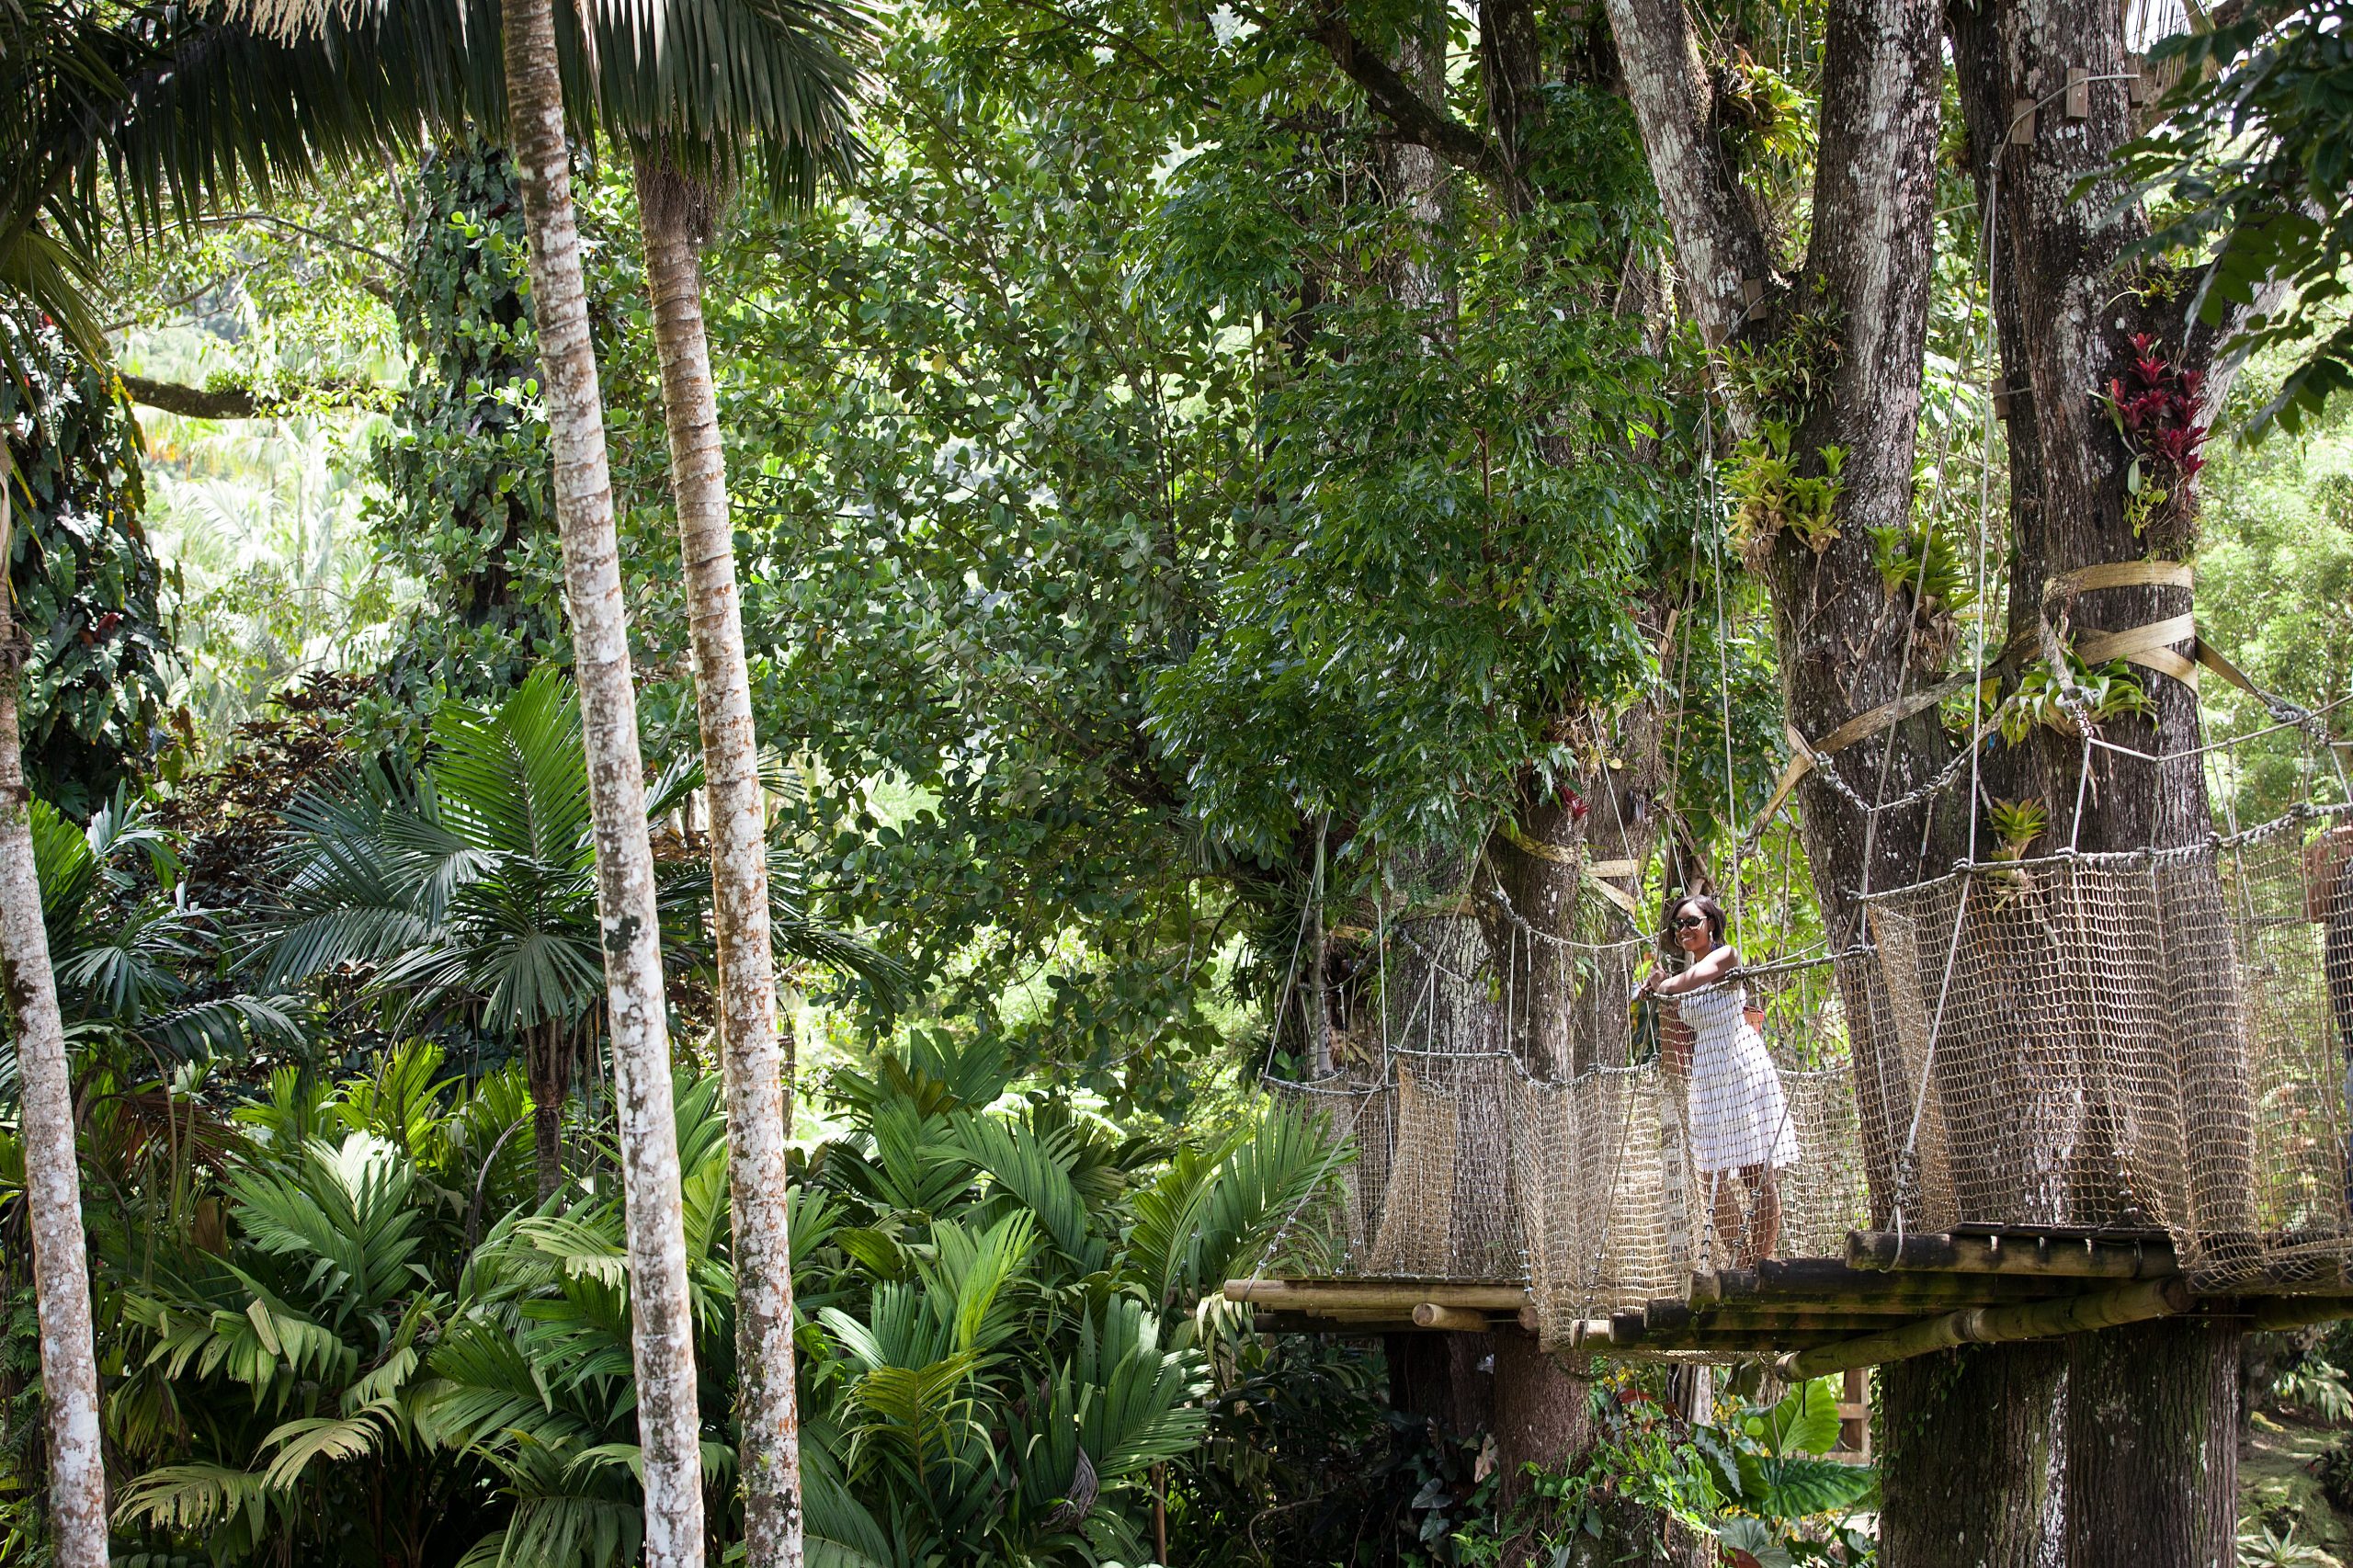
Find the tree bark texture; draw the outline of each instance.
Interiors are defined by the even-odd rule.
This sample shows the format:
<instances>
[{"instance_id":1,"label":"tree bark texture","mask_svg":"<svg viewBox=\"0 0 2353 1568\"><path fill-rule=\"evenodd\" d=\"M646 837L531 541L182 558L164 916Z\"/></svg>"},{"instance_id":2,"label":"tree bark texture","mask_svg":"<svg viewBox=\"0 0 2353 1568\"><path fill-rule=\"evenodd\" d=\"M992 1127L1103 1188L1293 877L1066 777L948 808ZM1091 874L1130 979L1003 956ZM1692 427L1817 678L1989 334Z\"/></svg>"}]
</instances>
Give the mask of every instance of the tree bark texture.
<instances>
[{"instance_id":1,"label":"tree bark texture","mask_svg":"<svg viewBox=\"0 0 2353 1568\"><path fill-rule=\"evenodd\" d=\"M644 1485L644 1556L649 1568L699 1568L705 1545L697 1388L654 872L599 383L588 319L551 0L503 0L504 55L513 141L524 201L535 314L539 330L575 669L583 707L627 1224L633 1355Z\"/></svg>"},{"instance_id":2,"label":"tree bark texture","mask_svg":"<svg viewBox=\"0 0 2353 1568\"><path fill-rule=\"evenodd\" d=\"M710 232L711 197L654 154L640 153L638 187L685 574L708 800L722 1061L728 1112L732 1234L737 1281L738 1397L746 1557L754 1568L797 1568L803 1558L786 1151L790 1119L771 937L766 825L722 446L702 305L699 253Z\"/></svg>"},{"instance_id":3,"label":"tree bark texture","mask_svg":"<svg viewBox=\"0 0 2353 1568\"><path fill-rule=\"evenodd\" d=\"M2126 515L2128 451L2097 395L2135 359L2134 335L2148 334L2160 358L2202 376L2211 370L2212 336L2186 330L2178 303L2130 288L2128 249L2146 233L2145 218L2111 179L2084 187L2133 134L2120 15L2091 0L1994 0L1950 9L1949 24L1980 196L1993 225L2001 369L2011 404L2012 634L2048 646L2190 614L2194 596L2187 585L2116 587L2054 597L2052 580L2084 566L2140 560L2187 561L2195 544L2196 503L2186 484L2136 528ZM2162 1324L2070 1341L2065 1455L2067 1562L2075 1568L2121 1561L2207 1565L2231 1562L2235 1551L2237 1331L2207 1324ZM2087 787L2078 788L2087 754L2075 737L2045 731L1988 760L2000 794L2044 801L2054 827L2085 851L2190 846L2212 826L2202 761L2187 754L2201 735L2196 689L2163 675L2141 674L2153 711L2105 721L2106 738L2173 760L2160 765L2092 750ZM2165 1004L2173 1016L2208 1025L2182 1043L2184 1109L2211 1150L2251 1149L2253 1124L2236 982L2224 964L2189 976ZM2246 1232L2253 1171L2208 1158L2189 1197L2201 1232ZM2190 927L2226 928L2219 880L2181 877L2161 917ZM2083 115L2070 113L2065 93L2071 72L2083 74ZM2094 1130L2117 1122L2117 1108L2092 1106ZM2130 1190L2095 1195L2112 1203L2136 1200Z\"/></svg>"},{"instance_id":4,"label":"tree bark texture","mask_svg":"<svg viewBox=\"0 0 2353 1568\"><path fill-rule=\"evenodd\" d=\"M97 1568L108 1561L107 1489L101 1442L93 1325L70 1069L42 912L28 817L29 796L22 773L18 708L21 653L7 588L0 582L0 979L5 981L18 1065L27 1204L33 1248L40 1365L48 1418L51 1547L58 1568ZM0 570L11 556L15 472L13 456L0 439Z\"/></svg>"},{"instance_id":5,"label":"tree bark texture","mask_svg":"<svg viewBox=\"0 0 2353 1568\"><path fill-rule=\"evenodd\" d=\"M1743 278L1768 279L1773 276L1765 237L1752 220L1731 159L1711 129L1715 114L1714 93L1693 24L1681 0L1606 0L1624 79L1675 243L1680 274L1696 319L1711 342L1723 341L1737 330L1746 312Z\"/></svg>"},{"instance_id":6,"label":"tree bark texture","mask_svg":"<svg viewBox=\"0 0 2353 1568\"><path fill-rule=\"evenodd\" d=\"M2238 1365L2242 1335L2236 1328L2190 1321L2161 1321L2070 1338L2065 1409L2065 1558L2068 1568L2129 1563L2158 1568L2231 1568L2236 1560Z\"/></svg>"},{"instance_id":7,"label":"tree bark texture","mask_svg":"<svg viewBox=\"0 0 2353 1568\"><path fill-rule=\"evenodd\" d=\"M1880 1517L1881 1561L1890 1568L1915 1568L1921 1563L1974 1568L2059 1568L2062 1494L2062 1383L2066 1350L2055 1341L2010 1346L1969 1346L1884 1365L1876 1373L1880 1406L1872 1447L1881 1468L1883 1501ZM2119 1555L2112 1562L2141 1562Z\"/></svg>"}]
</instances>

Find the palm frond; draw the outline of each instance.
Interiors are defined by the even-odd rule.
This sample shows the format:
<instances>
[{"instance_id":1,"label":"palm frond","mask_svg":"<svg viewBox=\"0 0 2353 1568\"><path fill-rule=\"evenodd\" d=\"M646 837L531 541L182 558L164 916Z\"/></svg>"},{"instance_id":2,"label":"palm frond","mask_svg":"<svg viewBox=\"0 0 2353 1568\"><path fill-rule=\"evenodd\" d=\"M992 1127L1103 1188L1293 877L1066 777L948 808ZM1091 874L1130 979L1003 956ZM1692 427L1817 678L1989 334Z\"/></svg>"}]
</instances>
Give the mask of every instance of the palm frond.
<instances>
[{"instance_id":1,"label":"palm frond","mask_svg":"<svg viewBox=\"0 0 2353 1568\"><path fill-rule=\"evenodd\" d=\"M123 1488L116 1505L116 1517L121 1522L203 1537L241 1516L247 1539L258 1539L266 1529L273 1491L263 1474L205 1462L158 1466L134 1476Z\"/></svg>"},{"instance_id":2,"label":"palm frond","mask_svg":"<svg viewBox=\"0 0 2353 1568\"><path fill-rule=\"evenodd\" d=\"M1092 1231L1088 1210L1070 1179L1075 1154L1068 1140L1041 1137L1027 1125L1004 1117L967 1115L954 1123L954 1137L972 1165L1034 1214L1056 1246L1082 1275L1093 1273L1101 1267L1108 1251L1106 1240Z\"/></svg>"}]
</instances>

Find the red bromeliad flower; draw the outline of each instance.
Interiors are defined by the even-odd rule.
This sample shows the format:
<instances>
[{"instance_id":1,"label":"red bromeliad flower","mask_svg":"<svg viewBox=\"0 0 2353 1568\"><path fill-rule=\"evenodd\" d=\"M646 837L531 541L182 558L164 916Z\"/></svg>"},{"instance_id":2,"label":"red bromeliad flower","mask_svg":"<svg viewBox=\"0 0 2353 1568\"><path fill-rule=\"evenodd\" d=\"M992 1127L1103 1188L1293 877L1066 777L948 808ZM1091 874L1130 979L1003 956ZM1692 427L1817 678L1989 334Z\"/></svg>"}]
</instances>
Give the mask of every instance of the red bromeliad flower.
<instances>
[{"instance_id":1,"label":"red bromeliad flower","mask_svg":"<svg viewBox=\"0 0 2353 1568\"><path fill-rule=\"evenodd\" d=\"M2160 470L2177 484L2188 483L2203 468L2202 449L2209 428L2196 420L2202 375L2200 371L2177 369L2162 356L2154 334L2135 334L2131 340L2134 354L2129 377L2111 377L2105 396L2112 419L2137 462Z\"/></svg>"}]
</instances>

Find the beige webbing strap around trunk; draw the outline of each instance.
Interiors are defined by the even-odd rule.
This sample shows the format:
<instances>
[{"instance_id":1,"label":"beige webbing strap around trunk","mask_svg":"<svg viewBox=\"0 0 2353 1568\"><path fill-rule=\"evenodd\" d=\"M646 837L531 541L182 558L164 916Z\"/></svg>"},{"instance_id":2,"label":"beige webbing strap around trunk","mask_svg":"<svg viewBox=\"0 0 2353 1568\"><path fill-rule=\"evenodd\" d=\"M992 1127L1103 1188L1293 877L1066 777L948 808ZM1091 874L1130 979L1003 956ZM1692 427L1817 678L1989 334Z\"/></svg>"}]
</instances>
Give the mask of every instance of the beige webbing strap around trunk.
<instances>
[{"instance_id":1,"label":"beige webbing strap around trunk","mask_svg":"<svg viewBox=\"0 0 2353 1568\"><path fill-rule=\"evenodd\" d=\"M2053 576L2045 583L2043 604L2081 592L2128 586L2166 586L2192 588L2195 574L2190 563L2144 558L2133 561L2101 563L2079 568Z\"/></svg>"},{"instance_id":2,"label":"beige webbing strap around trunk","mask_svg":"<svg viewBox=\"0 0 2353 1568\"><path fill-rule=\"evenodd\" d=\"M2270 702L2231 662L2199 638L2193 615L2186 614L2121 631L2094 634L2078 646L2078 655L2087 665L2120 658L2166 676L2196 691L2201 665L2259 699ZM1824 759L1967 688L1982 676L1971 673L1872 709L1845 722L1818 743L1810 743L1793 725L1786 730L1791 755L1768 803L1750 827L1752 840L1773 819L1802 778ZM2146 558L2083 567L2049 578L2044 587L2043 604L2082 593L2128 586L2193 587L2194 571L2190 563ZM2004 652L2002 664L2031 642L2023 634ZM2190 642L2193 657L2184 657L2174 645Z\"/></svg>"},{"instance_id":3,"label":"beige webbing strap around trunk","mask_svg":"<svg viewBox=\"0 0 2353 1568\"><path fill-rule=\"evenodd\" d=\"M2120 658L2165 676L2195 690L2199 688L2200 665L2269 707L2275 704L2242 670L2199 634L2192 613L2121 631L2093 635L2078 645L2077 654L2087 665ZM2044 603L2075 593L2123 586L2192 587L2194 575L2190 563L2146 559L2086 567L2056 576L2046 585ZM2177 649L2185 642L2190 645L2187 657Z\"/></svg>"},{"instance_id":4,"label":"beige webbing strap around trunk","mask_svg":"<svg viewBox=\"0 0 2353 1568\"><path fill-rule=\"evenodd\" d=\"M1552 846L1528 837L1517 824L1505 818L1497 825L1506 839L1523 853L1552 864L1580 867L1587 882L1631 915L1637 915L1638 904L1633 895L1609 882L1607 878L1634 876L1640 869L1635 861L1624 859L1586 863L1578 850Z\"/></svg>"},{"instance_id":5,"label":"beige webbing strap around trunk","mask_svg":"<svg viewBox=\"0 0 2353 1568\"><path fill-rule=\"evenodd\" d=\"M2199 682L2198 665L2176 651L2175 644L2196 641L2195 617L2187 613L2131 628L2089 635L2077 645L2076 654L2086 666L2120 659L2164 675L2195 690ZM2043 605L2085 592L2136 586L2192 588L2195 572L2189 563L2146 558L2134 561L2099 563L2055 575L2045 584Z\"/></svg>"},{"instance_id":6,"label":"beige webbing strap around trunk","mask_svg":"<svg viewBox=\"0 0 2353 1568\"><path fill-rule=\"evenodd\" d=\"M2199 665L2174 650L2173 644L2197 640L2195 616L2187 613L2120 631L2089 635L2077 644L2076 654L2086 666L2120 659L2164 675L2195 690L2199 681Z\"/></svg>"}]
</instances>

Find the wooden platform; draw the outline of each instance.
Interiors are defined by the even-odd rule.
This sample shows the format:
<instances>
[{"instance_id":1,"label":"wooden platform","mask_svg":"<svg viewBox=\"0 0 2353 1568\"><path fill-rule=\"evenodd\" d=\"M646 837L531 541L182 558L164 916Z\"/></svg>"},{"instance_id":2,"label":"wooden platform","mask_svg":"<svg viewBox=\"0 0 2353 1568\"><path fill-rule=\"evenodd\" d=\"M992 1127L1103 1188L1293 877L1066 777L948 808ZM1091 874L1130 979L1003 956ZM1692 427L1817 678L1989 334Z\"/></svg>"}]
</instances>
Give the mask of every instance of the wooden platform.
<instances>
[{"instance_id":1,"label":"wooden platform","mask_svg":"<svg viewBox=\"0 0 2353 1568\"><path fill-rule=\"evenodd\" d=\"M2353 1315L2353 1283L2338 1267L2305 1266L2266 1279L2261 1289L2200 1292L2162 1232L1975 1227L1928 1235L1850 1232L1847 1257L1767 1260L1753 1267L1694 1275L1689 1294L1569 1325L1570 1346L1625 1358L1776 1358L1787 1376L1817 1376L1915 1356L1953 1346L2047 1337L2178 1315L2232 1319L2256 1329L2285 1328ZM1225 1282L1226 1299L1256 1306L1264 1329L1337 1333L1478 1332L1512 1320L1533 1333L1541 1325L1524 1282L1385 1279L1241 1279Z\"/></svg>"}]
</instances>

